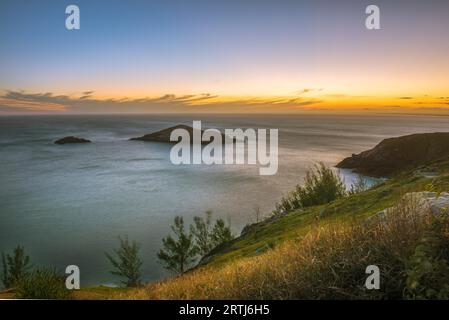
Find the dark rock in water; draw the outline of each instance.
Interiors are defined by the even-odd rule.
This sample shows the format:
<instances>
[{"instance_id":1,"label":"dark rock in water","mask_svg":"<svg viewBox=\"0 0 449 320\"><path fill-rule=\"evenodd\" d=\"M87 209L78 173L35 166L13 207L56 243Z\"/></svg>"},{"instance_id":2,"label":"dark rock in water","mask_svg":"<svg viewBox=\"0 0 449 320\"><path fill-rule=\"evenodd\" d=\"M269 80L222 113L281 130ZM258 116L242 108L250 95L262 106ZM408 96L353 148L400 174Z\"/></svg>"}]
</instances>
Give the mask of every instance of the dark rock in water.
<instances>
[{"instance_id":1,"label":"dark rock in water","mask_svg":"<svg viewBox=\"0 0 449 320\"><path fill-rule=\"evenodd\" d=\"M386 139L382 141L372 149L363 152L359 154L354 154L337 164L337 168L347 168L364 175L376 177L386 177L409 170L416 169L421 166L429 164L433 162L449 158L449 132L442 132L440 133L432 133L416 134L393 138Z\"/></svg>"},{"instance_id":2,"label":"dark rock in water","mask_svg":"<svg viewBox=\"0 0 449 320\"><path fill-rule=\"evenodd\" d=\"M165 129L139 137L129 139L131 140L159 142L172 143L177 143L177 141L170 141L170 136L172 131L176 129L183 129L187 130L190 136L191 142L192 144L193 142L193 128L189 126L180 124L182 125L178 125ZM223 133L222 135L222 142L223 144L225 140L225 136ZM202 141L202 144L207 144L211 141L205 141L207 142ZM204 132L204 130L201 130L201 136Z\"/></svg>"},{"instance_id":3,"label":"dark rock in water","mask_svg":"<svg viewBox=\"0 0 449 320\"><path fill-rule=\"evenodd\" d=\"M65 137L54 142L56 144L62 145L64 144L68 144L85 143L91 143L91 141L86 139L80 138L73 136L67 136L69 137Z\"/></svg>"}]
</instances>

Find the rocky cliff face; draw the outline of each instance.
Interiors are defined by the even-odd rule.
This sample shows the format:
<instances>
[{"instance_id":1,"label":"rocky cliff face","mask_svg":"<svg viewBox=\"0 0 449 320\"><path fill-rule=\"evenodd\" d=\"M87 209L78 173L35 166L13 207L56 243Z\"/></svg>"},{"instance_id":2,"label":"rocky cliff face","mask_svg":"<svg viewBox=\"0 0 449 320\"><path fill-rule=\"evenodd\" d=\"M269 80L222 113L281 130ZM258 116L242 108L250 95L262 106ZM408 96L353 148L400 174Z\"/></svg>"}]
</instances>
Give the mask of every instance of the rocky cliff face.
<instances>
[{"instance_id":1,"label":"rocky cliff face","mask_svg":"<svg viewBox=\"0 0 449 320\"><path fill-rule=\"evenodd\" d=\"M449 157L449 132L444 132L440 133L433 133L415 134L394 138L386 139L382 141L372 149L363 152L359 154L355 154L341 161L337 166L339 168L345 168L352 169L357 172L364 175L376 177L387 177L406 170L410 170L429 163Z\"/></svg>"}]
</instances>

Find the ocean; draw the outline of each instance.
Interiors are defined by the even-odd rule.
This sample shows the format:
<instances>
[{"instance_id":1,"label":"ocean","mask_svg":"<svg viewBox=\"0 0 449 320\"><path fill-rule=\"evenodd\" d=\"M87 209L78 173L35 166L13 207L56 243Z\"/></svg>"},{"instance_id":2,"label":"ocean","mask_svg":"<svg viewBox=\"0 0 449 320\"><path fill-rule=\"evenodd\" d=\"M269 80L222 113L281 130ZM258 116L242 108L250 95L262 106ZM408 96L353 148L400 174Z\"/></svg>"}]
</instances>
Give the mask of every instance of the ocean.
<instances>
[{"instance_id":1,"label":"ocean","mask_svg":"<svg viewBox=\"0 0 449 320\"><path fill-rule=\"evenodd\" d=\"M245 224L255 221L256 207L266 216L272 211L277 200L301 183L307 169L320 161L332 166L347 156L371 148L385 138L414 133L449 131L449 117L400 115L191 115L81 115L29 116L0 116L0 252L11 252L16 245L23 245L35 266L53 266L63 271L67 265L74 264L81 268L81 286L118 283L120 279L110 274L111 267L104 254L118 246L118 236L126 236L141 243L144 281L160 280L168 274L157 261L156 254L161 246L162 238L170 233L170 226L175 216L182 215L188 224L194 215L203 215L206 210L212 210L215 217L221 217L230 222L234 233L238 234ZM201 120L204 128L279 128L279 170L275 176L260 176L257 165L179 165L173 165L169 160L170 144L151 142L131 141L127 139L183 123L191 126L193 120ZM92 140L90 145L55 145L54 141L70 134ZM356 176L345 171L344 176L348 185Z\"/></svg>"}]
</instances>

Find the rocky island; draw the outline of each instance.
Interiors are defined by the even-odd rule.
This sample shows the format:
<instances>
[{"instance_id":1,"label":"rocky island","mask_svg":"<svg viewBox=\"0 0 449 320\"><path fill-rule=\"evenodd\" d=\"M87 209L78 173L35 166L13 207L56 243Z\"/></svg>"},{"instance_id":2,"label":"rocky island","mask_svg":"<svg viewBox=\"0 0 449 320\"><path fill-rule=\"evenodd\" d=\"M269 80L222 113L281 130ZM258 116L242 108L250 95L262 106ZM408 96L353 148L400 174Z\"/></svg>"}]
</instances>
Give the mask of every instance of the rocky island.
<instances>
[{"instance_id":1,"label":"rocky island","mask_svg":"<svg viewBox=\"0 0 449 320\"><path fill-rule=\"evenodd\" d=\"M68 144L88 143L91 143L91 141L86 139L73 136L68 136L63 138L62 138L55 141L54 143L59 145Z\"/></svg>"},{"instance_id":2,"label":"rocky island","mask_svg":"<svg viewBox=\"0 0 449 320\"><path fill-rule=\"evenodd\" d=\"M440 160L449 159L449 132L439 132L435 133L431 133L415 134L393 138L386 139L382 141L372 149L364 151L359 154L354 154L350 157L346 158L336 165L337 168L343 168L352 169L356 172L365 175L375 177L388 177L403 171L415 169L423 165Z\"/></svg>"},{"instance_id":3,"label":"rocky island","mask_svg":"<svg viewBox=\"0 0 449 320\"><path fill-rule=\"evenodd\" d=\"M172 141L170 140L170 136L172 131L178 129L182 129L187 130L191 138L191 144L192 142L193 132L193 128L192 127L187 125L180 124L175 126L168 128L152 133L144 135L144 136L132 138L129 140L140 141L162 142L167 143L177 143L177 141ZM222 142L226 141L225 140L225 136L226 135L222 134ZM207 144L211 141L202 141L202 144ZM205 130L201 130L201 136L203 135L204 131Z\"/></svg>"}]
</instances>

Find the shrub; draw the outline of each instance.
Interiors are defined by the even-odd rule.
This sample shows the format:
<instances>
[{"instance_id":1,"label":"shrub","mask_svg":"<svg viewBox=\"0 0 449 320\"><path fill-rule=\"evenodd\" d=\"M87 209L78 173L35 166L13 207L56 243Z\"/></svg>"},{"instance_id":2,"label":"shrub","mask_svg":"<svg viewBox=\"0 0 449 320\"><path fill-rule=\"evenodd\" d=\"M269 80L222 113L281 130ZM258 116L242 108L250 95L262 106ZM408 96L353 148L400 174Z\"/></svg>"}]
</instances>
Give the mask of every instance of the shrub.
<instances>
[{"instance_id":1,"label":"shrub","mask_svg":"<svg viewBox=\"0 0 449 320\"><path fill-rule=\"evenodd\" d=\"M14 250L13 255L6 254L2 253L2 271L1 280L5 288L9 288L15 285L16 282L28 274L30 267L30 258L26 255L23 247L17 246Z\"/></svg>"},{"instance_id":2,"label":"shrub","mask_svg":"<svg viewBox=\"0 0 449 320\"><path fill-rule=\"evenodd\" d=\"M449 300L449 266L448 262L449 258L449 225L447 217L442 217L441 220L434 221L428 230L421 239L412 256L407 263L407 276L405 297L412 299L438 299Z\"/></svg>"},{"instance_id":3,"label":"shrub","mask_svg":"<svg viewBox=\"0 0 449 320\"><path fill-rule=\"evenodd\" d=\"M367 190L370 188L369 184L366 178L361 175L358 175L356 182L353 184L352 184L350 189L348 192L349 195L353 195Z\"/></svg>"},{"instance_id":4,"label":"shrub","mask_svg":"<svg viewBox=\"0 0 449 320\"><path fill-rule=\"evenodd\" d=\"M305 177L303 186L298 185L294 191L290 193L287 197L283 197L280 202L276 204L276 208L273 213L276 215L303 207L326 204L339 198L345 196L346 192L345 186L340 177L329 168L322 163L320 163L307 172Z\"/></svg>"},{"instance_id":5,"label":"shrub","mask_svg":"<svg viewBox=\"0 0 449 320\"><path fill-rule=\"evenodd\" d=\"M129 287L134 287L140 285L141 281L141 271L142 261L139 255L140 245L134 241L130 243L127 237L123 238L119 237L120 245L119 249L115 249L114 251L116 258L106 252L106 256L113 266L114 266L115 270L110 272L114 275L126 278L122 283Z\"/></svg>"},{"instance_id":6,"label":"shrub","mask_svg":"<svg viewBox=\"0 0 449 320\"><path fill-rule=\"evenodd\" d=\"M38 269L31 272L17 281L15 290L17 298L28 299L69 299L71 294L70 290L65 287L65 277L59 274L53 269L47 269Z\"/></svg>"}]
</instances>

